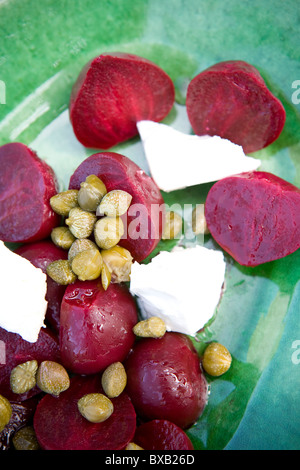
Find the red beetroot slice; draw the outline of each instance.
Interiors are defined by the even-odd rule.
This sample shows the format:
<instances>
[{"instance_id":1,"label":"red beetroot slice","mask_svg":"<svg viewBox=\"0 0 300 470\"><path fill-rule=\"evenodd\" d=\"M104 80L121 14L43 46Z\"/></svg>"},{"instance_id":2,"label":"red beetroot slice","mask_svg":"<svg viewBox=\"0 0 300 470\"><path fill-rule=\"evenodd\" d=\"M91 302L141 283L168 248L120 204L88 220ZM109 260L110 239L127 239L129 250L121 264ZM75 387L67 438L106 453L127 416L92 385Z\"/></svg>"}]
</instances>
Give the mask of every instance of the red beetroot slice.
<instances>
[{"instance_id":1,"label":"red beetroot slice","mask_svg":"<svg viewBox=\"0 0 300 470\"><path fill-rule=\"evenodd\" d=\"M139 426L136 431L134 439L134 442L145 450L195 450L189 438L183 430L173 423L167 420L152 420Z\"/></svg>"},{"instance_id":2,"label":"red beetroot slice","mask_svg":"<svg viewBox=\"0 0 300 470\"><path fill-rule=\"evenodd\" d=\"M49 240L42 240L44 241L35 242L24 245L15 250L16 253L27 259L36 267L41 269L46 275L46 268L51 262L62 259L67 259L67 251L57 246ZM55 282L47 274L47 291L46 298L48 305L46 315L46 319L56 332L59 333L60 315L60 307L66 287Z\"/></svg>"},{"instance_id":3,"label":"red beetroot slice","mask_svg":"<svg viewBox=\"0 0 300 470\"><path fill-rule=\"evenodd\" d=\"M56 177L52 169L46 162L42 160L29 148L23 144L19 143L10 143L0 147L0 239L6 242L28 242L41 240L48 237L55 226L59 224L59 216L55 214L50 205L49 199L57 193L58 189Z\"/></svg>"},{"instance_id":4,"label":"red beetroot slice","mask_svg":"<svg viewBox=\"0 0 300 470\"><path fill-rule=\"evenodd\" d=\"M45 450L119 450L124 449L129 442L132 441L136 427L136 415L132 404L128 396L123 392L119 397L111 399L114 407L114 412L107 420L101 423L92 423L85 419L79 412L77 403L80 398L86 394L91 393L103 393L101 385L101 377L99 375L86 377L80 376L74 376L71 380L71 386L57 398L47 394L40 402L37 408L34 418L34 427L40 446Z\"/></svg>"},{"instance_id":5,"label":"red beetroot slice","mask_svg":"<svg viewBox=\"0 0 300 470\"><path fill-rule=\"evenodd\" d=\"M283 105L270 91L256 68L243 61L224 61L210 67L199 74L190 82L187 93L186 106L189 119L194 132L198 135L217 135L242 146L245 153L255 152L269 145L278 138L284 126L286 115Z\"/></svg>"},{"instance_id":6,"label":"red beetroot slice","mask_svg":"<svg viewBox=\"0 0 300 470\"><path fill-rule=\"evenodd\" d=\"M60 347L62 361L65 367L73 372L81 374L93 374L105 369L111 363L124 360L128 354L135 340L135 336L132 330L138 319L137 308L135 302L126 285L116 284L110 284L107 290L103 288L100 280L93 281L78 281L67 287L61 306L60 329Z\"/></svg>"},{"instance_id":7,"label":"red beetroot slice","mask_svg":"<svg viewBox=\"0 0 300 470\"><path fill-rule=\"evenodd\" d=\"M300 189L272 174L265 172L249 172L223 179L213 185L208 194L205 206L205 214L209 230L215 241L241 265L250 266L255 266L287 256L297 250L300 246Z\"/></svg>"},{"instance_id":8,"label":"red beetroot slice","mask_svg":"<svg viewBox=\"0 0 300 470\"><path fill-rule=\"evenodd\" d=\"M141 120L161 121L170 111L173 105L175 95L173 82L167 74L155 64L146 59L131 54L121 53L101 54L88 63L81 72L72 90L70 101L70 118L76 137L84 146L101 149L107 149L138 134L136 123Z\"/></svg>"},{"instance_id":9,"label":"red beetroot slice","mask_svg":"<svg viewBox=\"0 0 300 470\"><path fill-rule=\"evenodd\" d=\"M108 191L115 189L120 189L129 193L132 197L132 201L127 214L123 219L125 228L125 233L119 244L128 249L135 260L139 262L144 260L155 248L160 240L162 235L164 215L164 201L160 191L153 179L144 172L141 168L128 158L120 154L111 152L101 152L93 155L84 160L75 171L70 180L69 189L79 189L81 184L89 175L93 174L99 177L105 184Z\"/></svg>"},{"instance_id":10,"label":"red beetroot slice","mask_svg":"<svg viewBox=\"0 0 300 470\"><path fill-rule=\"evenodd\" d=\"M41 392L37 386L35 387L28 392L23 394L16 394L11 391L10 384L10 375L13 368L19 364L23 363L30 360L37 360L39 363L45 360L52 360L60 363L59 340L51 331L46 328L41 329L36 343L30 343L22 339L20 335L8 332L0 327L0 345L5 349L5 363L0 365L0 394L4 396L9 400L16 401L23 401Z\"/></svg>"}]
</instances>

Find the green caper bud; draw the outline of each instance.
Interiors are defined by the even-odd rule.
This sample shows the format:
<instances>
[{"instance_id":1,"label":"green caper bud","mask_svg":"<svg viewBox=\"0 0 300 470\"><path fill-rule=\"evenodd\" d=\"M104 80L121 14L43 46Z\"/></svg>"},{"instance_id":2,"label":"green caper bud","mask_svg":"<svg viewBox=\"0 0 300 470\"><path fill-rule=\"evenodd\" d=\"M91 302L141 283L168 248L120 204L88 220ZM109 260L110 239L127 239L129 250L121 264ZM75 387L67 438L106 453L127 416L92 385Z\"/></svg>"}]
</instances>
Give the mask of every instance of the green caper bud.
<instances>
[{"instance_id":1,"label":"green caper bud","mask_svg":"<svg viewBox=\"0 0 300 470\"><path fill-rule=\"evenodd\" d=\"M164 228L162 238L164 240L177 238L180 233L181 235L182 229L183 221L181 216L177 213L173 211L170 211L166 212Z\"/></svg>"},{"instance_id":2,"label":"green caper bud","mask_svg":"<svg viewBox=\"0 0 300 470\"><path fill-rule=\"evenodd\" d=\"M111 273L107 265L103 261L103 264L101 272L101 282L104 289L105 290L107 290L111 282Z\"/></svg>"},{"instance_id":3,"label":"green caper bud","mask_svg":"<svg viewBox=\"0 0 300 470\"><path fill-rule=\"evenodd\" d=\"M78 190L68 190L59 193L50 198L50 204L53 210L58 214L64 216L68 216L69 213L71 209L77 206L78 206Z\"/></svg>"},{"instance_id":4,"label":"green caper bud","mask_svg":"<svg viewBox=\"0 0 300 470\"><path fill-rule=\"evenodd\" d=\"M92 234L97 217L92 213L84 210L78 207L74 207L69 213L69 217L64 221L69 228L72 234L77 238L87 238Z\"/></svg>"},{"instance_id":5,"label":"green caper bud","mask_svg":"<svg viewBox=\"0 0 300 470\"><path fill-rule=\"evenodd\" d=\"M82 238L84 239L76 239L72 245L71 246L68 252L68 259L71 264L73 259L78 253L90 249L98 249L97 245L91 240L87 238Z\"/></svg>"},{"instance_id":6,"label":"green caper bud","mask_svg":"<svg viewBox=\"0 0 300 470\"><path fill-rule=\"evenodd\" d=\"M79 399L78 404L78 408L83 417L84 417L89 421L95 423L99 423L104 421L110 417L113 412L114 408L112 403L110 399L104 395L100 393L91 393L85 395Z\"/></svg>"},{"instance_id":7,"label":"green caper bud","mask_svg":"<svg viewBox=\"0 0 300 470\"><path fill-rule=\"evenodd\" d=\"M36 373L38 366L37 360L31 360L26 362L25 362L18 365L12 369L10 377L10 386L12 391L17 394L22 394L27 392L33 388L36 384Z\"/></svg>"},{"instance_id":8,"label":"green caper bud","mask_svg":"<svg viewBox=\"0 0 300 470\"><path fill-rule=\"evenodd\" d=\"M60 226L62 227L56 227L52 230L51 234L51 238L53 242L55 245L64 249L69 249L74 241L76 240L75 236L71 233L68 227Z\"/></svg>"},{"instance_id":9,"label":"green caper bud","mask_svg":"<svg viewBox=\"0 0 300 470\"><path fill-rule=\"evenodd\" d=\"M72 263L72 271L77 275L79 280L83 281L96 279L100 276L102 268L102 257L98 249L89 249L79 253L73 258Z\"/></svg>"},{"instance_id":10,"label":"green caper bud","mask_svg":"<svg viewBox=\"0 0 300 470\"><path fill-rule=\"evenodd\" d=\"M73 272L71 268L70 264L68 260L56 260L48 265L46 270L49 277L59 284L63 285L67 285L72 283L76 281L77 277Z\"/></svg>"},{"instance_id":11,"label":"green caper bud","mask_svg":"<svg viewBox=\"0 0 300 470\"><path fill-rule=\"evenodd\" d=\"M126 213L130 205L132 200L132 196L128 193L122 190L112 190L103 197L100 204L97 209L96 215L105 215L111 217L121 216Z\"/></svg>"},{"instance_id":12,"label":"green caper bud","mask_svg":"<svg viewBox=\"0 0 300 470\"><path fill-rule=\"evenodd\" d=\"M25 426L16 432L13 437L12 440L15 450L39 450L40 448L33 426Z\"/></svg>"},{"instance_id":13,"label":"green caper bud","mask_svg":"<svg viewBox=\"0 0 300 470\"><path fill-rule=\"evenodd\" d=\"M197 204L192 213L192 229L196 236L197 235L205 235L209 234L209 230L207 226L205 215L205 205L203 204Z\"/></svg>"},{"instance_id":14,"label":"green caper bud","mask_svg":"<svg viewBox=\"0 0 300 470\"><path fill-rule=\"evenodd\" d=\"M104 217L98 220L95 225L94 231L94 235L96 243L99 247L103 249L107 249L111 248L117 244L120 240L124 233L124 226L121 217Z\"/></svg>"},{"instance_id":15,"label":"green caper bud","mask_svg":"<svg viewBox=\"0 0 300 470\"><path fill-rule=\"evenodd\" d=\"M111 274L111 281L115 283L126 282L130 281L130 276L133 259L130 252L126 249L117 245L109 249L103 250L102 249L101 253L103 261L108 268Z\"/></svg>"},{"instance_id":16,"label":"green caper bud","mask_svg":"<svg viewBox=\"0 0 300 470\"><path fill-rule=\"evenodd\" d=\"M60 393L68 389L70 385L70 381L69 376L65 368L60 364L54 361L50 361L46 360L41 363L37 371L36 378L37 386L44 392L50 394L54 396L59 396Z\"/></svg>"},{"instance_id":17,"label":"green caper bud","mask_svg":"<svg viewBox=\"0 0 300 470\"><path fill-rule=\"evenodd\" d=\"M0 395L0 433L1 433L10 420L12 415L12 408L10 403L4 396Z\"/></svg>"},{"instance_id":18,"label":"green caper bud","mask_svg":"<svg viewBox=\"0 0 300 470\"><path fill-rule=\"evenodd\" d=\"M83 210L90 211L96 211L98 205L103 197L107 192L105 184L95 175L89 175L84 182L81 183L78 195L78 203Z\"/></svg>"}]
</instances>

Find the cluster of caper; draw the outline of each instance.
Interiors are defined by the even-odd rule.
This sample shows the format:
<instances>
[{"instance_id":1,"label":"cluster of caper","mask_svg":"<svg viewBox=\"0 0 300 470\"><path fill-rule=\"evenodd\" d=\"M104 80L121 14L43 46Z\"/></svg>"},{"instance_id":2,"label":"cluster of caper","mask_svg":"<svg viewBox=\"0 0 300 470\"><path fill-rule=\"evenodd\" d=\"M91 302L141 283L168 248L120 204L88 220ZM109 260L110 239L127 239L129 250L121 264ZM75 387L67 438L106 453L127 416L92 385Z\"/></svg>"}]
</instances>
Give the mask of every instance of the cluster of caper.
<instances>
[{"instance_id":1,"label":"cluster of caper","mask_svg":"<svg viewBox=\"0 0 300 470\"><path fill-rule=\"evenodd\" d=\"M118 245L120 240L124 234L124 226L121 216L127 213L133 197L125 191L116 189L108 192L104 183L95 175L90 175L81 184L79 190L70 189L59 193L50 199L50 205L54 211L65 218L65 225L54 228L51 234L51 238L54 244L68 251L68 259L54 261L47 266L47 274L58 283L66 285L74 282L78 279L82 281L98 279L101 275L101 283L106 290L111 282L125 282L129 280L133 258L128 250Z\"/></svg>"}]
</instances>

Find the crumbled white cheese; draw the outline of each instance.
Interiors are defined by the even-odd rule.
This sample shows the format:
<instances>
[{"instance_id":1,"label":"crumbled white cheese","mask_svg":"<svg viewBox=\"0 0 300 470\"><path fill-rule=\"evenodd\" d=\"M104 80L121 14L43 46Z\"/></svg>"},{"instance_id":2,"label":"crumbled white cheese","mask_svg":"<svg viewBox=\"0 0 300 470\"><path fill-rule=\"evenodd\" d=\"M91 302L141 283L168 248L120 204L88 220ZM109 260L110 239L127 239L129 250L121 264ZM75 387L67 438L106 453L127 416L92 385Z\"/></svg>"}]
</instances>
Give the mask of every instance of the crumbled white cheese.
<instances>
[{"instance_id":1,"label":"crumbled white cheese","mask_svg":"<svg viewBox=\"0 0 300 470\"><path fill-rule=\"evenodd\" d=\"M47 288L47 278L41 269L35 267L26 259L8 249L2 241L0 241L0 258L1 262L0 279L0 297L1 301L0 316L0 327L10 332L17 333L25 340L33 343L37 341L40 328L44 326L44 321L47 308L47 302L45 299Z\"/></svg>"},{"instance_id":2,"label":"crumbled white cheese","mask_svg":"<svg viewBox=\"0 0 300 470\"><path fill-rule=\"evenodd\" d=\"M165 124L145 120L137 122L137 127L140 135L151 175L161 190L167 192L195 185L217 181L223 178L239 173L257 170L261 164L260 160L244 155L242 147L218 136L199 136L183 133Z\"/></svg>"},{"instance_id":3,"label":"crumbled white cheese","mask_svg":"<svg viewBox=\"0 0 300 470\"><path fill-rule=\"evenodd\" d=\"M196 245L190 248L178 248L170 252L162 252L153 258L149 264L141 264L134 262L132 266L130 285L130 292L137 297L137 301L144 319L157 315L165 321L168 331L174 331L194 336L213 316L220 299L225 278L226 264L222 252Z\"/></svg>"}]
</instances>

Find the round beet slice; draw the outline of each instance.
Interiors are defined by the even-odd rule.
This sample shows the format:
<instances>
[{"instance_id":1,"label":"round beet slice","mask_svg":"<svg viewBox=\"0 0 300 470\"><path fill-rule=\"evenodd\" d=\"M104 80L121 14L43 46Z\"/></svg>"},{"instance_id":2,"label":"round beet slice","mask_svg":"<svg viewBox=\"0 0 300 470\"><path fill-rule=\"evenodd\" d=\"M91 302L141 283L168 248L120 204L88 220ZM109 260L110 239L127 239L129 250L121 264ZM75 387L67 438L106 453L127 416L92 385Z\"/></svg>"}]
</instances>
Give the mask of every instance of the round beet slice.
<instances>
[{"instance_id":1,"label":"round beet slice","mask_svg":"<svg viewBox=\"0 0 300 470\"><path fill-rule=\"evenodd\" d=\"M213 185L208 194L205 205L205 215L210 232L215 241L241 265L250 266L255 266L278 259L282 258L296 251L300 246L300 189L269 172L255 172L245 173L222 179Z\"/></svg>"},{"instance_id":2,"label":"round beet slice","mask_svg":"<svg viewBox=\"0 0 300 470\"><path fill-rule=\"evenodd\" d=\"M162 235L165 210L164 203L160 190L152 178L149 176L137 165L127 157L117 153L111 152L102 152L90 156L81 163L70 178L69 189L79 189L81 182L85 181L86 177L92 174L96 175L103 181L106 186L108 191L115 189L120 189L129 193L132 197L132 202L126 215L123 219L125 229L125 233L119 244L128 249L135 260L139 262L144 260L155 248L160 240Z\"/></svg>"},{"instance_id":3,"label":"round beet slice","mask_svg":"<svg viewBox=\"0 0 300 470\"><path fill-rule=\"evenodd\" d=\"M135 336L132 330L138 319L137 308L135 302L126 285L118 284L110 284L107 290L103 288L100 280L94 281L78 281L67 287L61 306L60 323L60 346L62 361L65 367L73 372L81 374L92 374L102 371L111 363L124 360L128 354L135 340Z\"/></svg>"},{"instance_id":4,"label":"round beet slice","mask_svg":"<svg viewBox=\"0 0 300 470\"><path fill-rule=\"evenodd\" d=\"M195 450L190 439L182 429L173 423L167 420L152 420L139 426L136 431L134 441L137 444L145 450Z\"/></svg>"},{"instance_id":5,"label":"round beet slice","mask_svg":"<svg viewBox=\"0 0 300 470\"><path fill-rule=\"evenodd\" d=\"M67 259L68 254L67 251L57 246L50 240L44 240L42 241L25 244L15 250L16 253L30 261L35 266L40 269L46 274L47 274L46 269L51 262L62 259ZM59 333L60 315L60 307L66 287L57 283L47 275L47 289L46 299L48 303L46 315L46 319L56 332Z\"/></svg>"},{"instance_id":6,"label":"round beet slice","mask_svg":"<svg viewBox=\"0 0 300 470\"><path fill-rule=\"evenodd\" d=\"M107 420L101 423L92 423L85 419L79 412L77 403L80 398L86 394L91 393L103 393L101 385L101 377L99 375L86 377L80 376L75 376L71 379L71 383L69 389L62 393L56 398L50 395L46 395L39 403L34 417L34 427L40 446L45 450L122 450L133 438L136 427L136 416L134 408L128 396L124 392L118 397L111 400L114 407L114 412Z\"/></svg>"},{"instance_id":7,"label":"round beet slice","mask_svg":"<svg viewBox=\"0 0 300 470\"><path fill-rule=\"evenodd\" d=\"M269 145L278 138L285 124L286 112L281 102L271 93L257 69L244 61L233 60L218 63L210 67L199 74L188 85L186 104L188 117L196 135L217 135L243 147L245 153L255 152Z\"/></svg>"},{"instance_id":8,"label":"round beet slice","mask_svg":"<svg viewBox=\"0 0 300 470\"><path fill-rule=\"evenodd\" d=\"M60 362L60 358L59 343L58 339L53 332L46 328L41 329L36 343L30 343L26 341L18 334L12 333L0 328L0 342L1 350L4 349L5 355L5 359L4 363L0 363L0 394L4 396L9 400L16 401L23 401L41 392L39 388L35 387L28 392L23 394L16 394L11 391L10 384L10 375L13 368L20 364L31 360L35 360L39 363L45 360L50 360Z\"/></svg>"},{"instance_id":9,"label":"round beet slice","mask_svg":"<svg viewBox=\"0 0 300 470\"><path fill-rule=\"evenodd\" d=\"M36 153L22 143L10 143L0 147L0 239L6 242L20 242L18 243L37 241L48 237L54 227L58 225L60 218L52 209L49 202L50 198L57 193L58 189L56 177L51 167L44 161L39 158Z\"/></svg>"},{"instance_id":10,"label":"round beet slice","mask_svg":"<svg viewBox=\"0 0 300 470\"><path fill-rule=\"evenodd\" d=\"M175 91L172 80L160 67L146 59L131 54L117 53L105 53L95 58L87 64L81 72L72 90L70 101L70 118L76 137L84 146L93 148L106 149L131 138L138 134L136 123L141 120L161 121L170 111L174 103Z\"/></svg>"},{"instance_id":11,"label":"round beet slice","mask_svg":"<svg viewBox=\"0 0 300 470\"><path fill-rule=\"evenodd\" d=\"M208 391L207 383L201 368L198 355L189 338L183 334L167 332L161 339L148 338L139 340L135 345L124 364L127 374L127 386L126 390L132 401L137 413L145 420L162 419L171 421L182 429L190 427L201 415L207 403Z\"/></svg>"}]
</instances>

